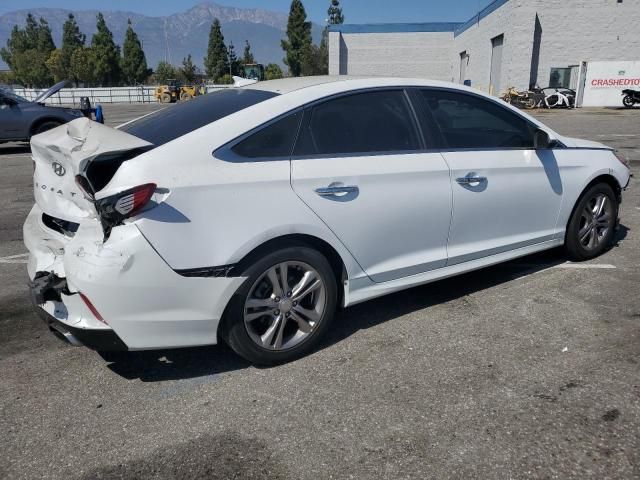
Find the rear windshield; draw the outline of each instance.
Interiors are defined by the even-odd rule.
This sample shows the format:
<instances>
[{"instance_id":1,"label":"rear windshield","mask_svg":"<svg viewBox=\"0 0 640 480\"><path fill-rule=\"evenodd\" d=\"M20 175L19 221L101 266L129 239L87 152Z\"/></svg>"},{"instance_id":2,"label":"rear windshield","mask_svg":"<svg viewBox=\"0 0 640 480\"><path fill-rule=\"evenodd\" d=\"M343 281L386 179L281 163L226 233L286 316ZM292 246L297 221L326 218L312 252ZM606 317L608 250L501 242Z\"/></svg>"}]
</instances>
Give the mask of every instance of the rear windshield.
<instances>
[{"instance_id":1,"label":"rear windshield","mask_svg":"<svg viewBox=\"0 0 640 480\"><path fill-rule=\"evenodd\" d=\"M166 143L222 118L278 95L277 93L258 90L230 88L197 97L193 100L180 102L176 105L172 105L157 112L134 121L122 127L121 130L158 146Z\"/></svg>"}]
</instances>

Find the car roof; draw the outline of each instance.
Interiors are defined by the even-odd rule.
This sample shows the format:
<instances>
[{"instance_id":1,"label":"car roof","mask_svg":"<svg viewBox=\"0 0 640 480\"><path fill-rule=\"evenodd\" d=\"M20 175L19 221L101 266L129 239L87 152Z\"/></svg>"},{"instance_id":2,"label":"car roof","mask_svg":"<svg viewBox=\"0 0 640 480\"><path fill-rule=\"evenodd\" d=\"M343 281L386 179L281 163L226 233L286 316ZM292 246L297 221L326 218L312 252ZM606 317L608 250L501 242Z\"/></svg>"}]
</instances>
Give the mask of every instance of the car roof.
<instances>
[{"instance_id":1,"label":"car roof","mask_svg":"<svg viewBox=\"0 0 640 480\"><path fill-rule=\"evenodd\" d=\"M358 88L368 88L390 86L406 86L410 85L429 86L434 86L461 87L457 84L417 78L383 77L350 76L346 75L332 76L327 75L325 76L291 77L274 80L263 81L256 83L247 85L239 88L267 91L280 94L284 94L321 85L332 84L339 84L346 91Z\"/></svg>"},{"instance_id":2,"label":"car roof","mask_svg":"<svg viewBox=\"0 0 640 480\"><path fill-rule=\"evenodd\" d=\"M282 110L290 110L299 106L334 95L348 92L375 88L414 87L430 87L470 93L495 103L499 103L504 107L513 111L533 124L551 130L536 119L525 112L503 102L496 97L480 90L456 83L419 78L386 77L342 76L325 76L293 77L267 81L262 81L239 88L250 90L256 90L274 93L276 96L255 107L257 111L262 111L266 119L272 114L271 107L282 104Z\"/></svg>"}]
</instances>

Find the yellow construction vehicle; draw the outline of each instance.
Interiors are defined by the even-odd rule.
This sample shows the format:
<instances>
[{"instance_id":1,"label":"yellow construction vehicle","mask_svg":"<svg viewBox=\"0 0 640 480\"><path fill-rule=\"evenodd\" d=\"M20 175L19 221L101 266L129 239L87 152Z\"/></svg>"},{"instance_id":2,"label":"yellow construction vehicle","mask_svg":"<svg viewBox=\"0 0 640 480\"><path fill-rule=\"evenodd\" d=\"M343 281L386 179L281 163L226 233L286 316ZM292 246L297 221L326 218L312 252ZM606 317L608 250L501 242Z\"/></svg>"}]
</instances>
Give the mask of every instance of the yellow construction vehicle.
<instances>
[{"instance_id":1,"label":"yellow construction vehicle","mask_svg":"<svg viewBox=\"0 0 640 480\"><path fill-rule=\"evenodd\" d=\"M183 85L175 79L168 79L168 84L159 86L155 90L155 98L162 103L173 103L179 100L183 101L187 101L202 93L198 87L193 85Z\"/></svg>"},{"instance_id":2,"label":"yellow construction vehicle","mask_svg":"<svg viewBox=\"0 0 640 480\"><path fill-rule=\"evenodd\" d=\"M155 96L156 100L162 103L172 103L177 101L180 97L180 87L175 79L168 79L168 84L158 86L155 90Z\"/></svg>"},{"instance_id":3,"label":"yellow construction vehicle","mask_svg":"<svg viewBox=\"0 0 640 480\"><path fill-rule=\"evenodd\" d=\"M180 92L179 97L181 101L187 101L200 94L200 89L193 85L182 85L178 88L180 88Z\"/></svg>"}]
</instances>

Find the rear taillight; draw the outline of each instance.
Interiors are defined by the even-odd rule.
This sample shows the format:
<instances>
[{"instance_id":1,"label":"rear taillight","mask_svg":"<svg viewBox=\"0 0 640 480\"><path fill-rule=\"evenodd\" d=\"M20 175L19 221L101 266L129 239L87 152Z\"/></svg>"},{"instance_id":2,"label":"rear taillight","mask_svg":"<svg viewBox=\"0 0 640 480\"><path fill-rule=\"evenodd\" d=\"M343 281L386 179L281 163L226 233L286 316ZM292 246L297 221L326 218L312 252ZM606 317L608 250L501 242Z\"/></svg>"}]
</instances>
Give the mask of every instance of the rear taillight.
<instances>
[{"instance_id":1,"label":"rear taillight","mask_svg":"<svg viewBox=\"0 0 640 480\"><path fill-rule=\"evenodd\" d=\"M122 223L125 219L133 216L142 210L147 204L156 190L156 184L150 183L135 187L120 193L95 201L94 204L107 235L111 228Z\"/></svg>"}]
</instances>

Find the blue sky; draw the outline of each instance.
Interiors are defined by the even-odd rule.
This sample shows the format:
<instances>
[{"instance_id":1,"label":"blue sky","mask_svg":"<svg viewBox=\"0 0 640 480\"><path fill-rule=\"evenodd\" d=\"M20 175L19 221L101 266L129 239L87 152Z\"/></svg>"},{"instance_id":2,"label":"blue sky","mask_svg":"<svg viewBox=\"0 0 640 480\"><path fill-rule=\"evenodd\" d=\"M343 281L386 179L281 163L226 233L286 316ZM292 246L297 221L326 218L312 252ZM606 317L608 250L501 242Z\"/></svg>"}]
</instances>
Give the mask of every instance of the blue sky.
<instances>
[{"instance_id":1,"label":"blue sky","mask_svg":"<svg viewBox=\"0 0 640 480\"><path fill-rule=\"evenodd\" d=\"M477 11L491 2L489 0L341 0L347 23L423 22L436 21L465 21ZM64 8L74 10L83 10L90 9L131 11L156 16L163 16L185 10L194 5L202 2L202 0L108 0L3 0L0 4L0 14L14 10L45 7ZM290 0L215 0L218 4L245 8L246 7L288 12ZM329 0L302 0L309 16L315 22L323 24Z\"/></svg>"}]
</instances>

